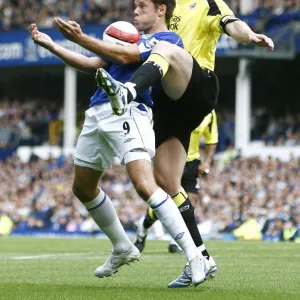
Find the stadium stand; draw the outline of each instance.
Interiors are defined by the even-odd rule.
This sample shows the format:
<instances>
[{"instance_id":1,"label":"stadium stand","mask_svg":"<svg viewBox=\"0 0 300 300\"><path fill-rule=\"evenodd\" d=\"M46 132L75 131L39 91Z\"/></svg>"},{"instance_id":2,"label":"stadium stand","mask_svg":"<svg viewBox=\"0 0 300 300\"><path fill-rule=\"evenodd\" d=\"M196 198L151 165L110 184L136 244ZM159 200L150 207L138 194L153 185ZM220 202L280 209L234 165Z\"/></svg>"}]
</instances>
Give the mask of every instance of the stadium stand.
<instances>
[{"instance_id":1,"label":"stadium stand","mask_svg":"<svg viewBox=\"0 0 300 300\"><path fill-rule=\"evenodd\" d=\"M81 25L96 24L108 24L120 19L126 21L131 19L131 15L132 1L126 0L103 0L99 1L89 0L80 0L82 1L68 0L49 0L45 1L37 0L24 0L18 1L8 0L0 1L0 29L5 30L27 28L29 23L36 22L40 28L46 28L53 27L52 18L58 15L64 19L69 19L78 21Z\"/></svg>"},{"instance_id":2,"label":"stadium stand","mask_svg":"<svg viewBox=\"0 0 300 300\"><path fill-rule=\"evenodd\" d=\"M296 112L282 112L278 114L266 107L261 107L252 110L251 121L251 140L257 140L262 141L269 146L300 146L300 114ZM228 143L232 145L234 144L235 120L233 111L223 110L219 110L218 114L219 120L219 129L221 144L219 144L219 149L224 149Z\"/></svg>"},{"instance_id":3,"label":"stadium stand","mask_svg":"<svg viewBox=\"0 0 300 300\"><path fill-rule=\"evenodd\" d=\"M5 30L27 28L30 23L35 22L41 28L46 28L53 27L52 20L54 16L59 16L65 19L75 20L82 25L101 24L108 24L117 20L131 21L132 1L126 0L83 0L79 1L71 0L49 0L45 1L37 0L22 0L18 1L10 0L2 0L0 3L0 29ZM255 0L254 13L263 16L274 14L277 15L284 13L292 13L300 11L300 0L294 0L289 1L279 0ZM240 5L239 0L227 0L234 13L240 14Z\"/></svg>"},{"instance_id":4,"label":"stadium stand","mask_svg":"<svg viewBox=\"0 0 300 300\"><path fill-rule=\"evenodd\" d=\"M40 99L36 99L27 101L9 101L7 96L4 100L0 100L0 122L1 126L0 137L0 149L8 148L14 150L19 146L35 146L47 144L62 146L62 121L63 117L61 112L63 108L61 104ZM251 136L252 140L261 140L267 145L300 146L300 112L283 112L278 115L273 111L265 107L253 109L251 119ZM219 109L218 112L220 140L219 150L224 150L227 144L234 145L234 135L235 127L234 112L224 109ZM84 109L79 112L80 116L84 114ZM78 130L80 127L80 119L78 125Z\"/></svg>"},{"instance_id":5,"label":"stadium stand","mask_svg":"<svg viewBox=\"0 0 300 300\"><path fill-rule=\"evenodd\" d=\"M262 239L270 241L294 240L299 237L300 223L300 187L297 179L300 175L300 159L293 157L286 163L271 157L266 161L262 161L259 157L247 158L239 157L238 152L227 149L215 164L211 175L201 179L201 202L196 208L196 214L202 234L214 237L225 237L247 239ZM7 216L13 223L12 229L15 234L30 233L75 233L79 234L92 233L98 233L93 221L87 214L84 208L71 192L72 174L72 159L61 156L55 159L42 160L33 155L28 163L23 163L15 156L0 164L0 187L2 192L0 198L0 214ZM145 209L145 204L137 195L123 167L115 165L104 176L102 186L110 197L116 207L122 223L127 230L132 230L137 219L143 216ZM253 220L248 229L239 226L248 224L249 220Z\"/></svg>"}]
</instances>

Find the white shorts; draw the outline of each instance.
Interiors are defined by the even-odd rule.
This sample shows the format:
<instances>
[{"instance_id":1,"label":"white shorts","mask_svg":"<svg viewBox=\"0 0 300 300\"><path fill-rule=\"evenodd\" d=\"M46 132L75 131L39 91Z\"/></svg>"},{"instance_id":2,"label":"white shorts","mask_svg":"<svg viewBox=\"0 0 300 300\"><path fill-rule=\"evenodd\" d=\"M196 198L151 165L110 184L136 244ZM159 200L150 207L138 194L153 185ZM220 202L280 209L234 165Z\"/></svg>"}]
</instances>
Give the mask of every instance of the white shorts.
<instances>
[{"instance_id":1,"label":"white shorts","mask_svg":"<svg viewBox=\"0 0 300 300\"><path fill-rule=\"evenodd\" d=\"M110 102L92 107L85 112L85 119L83 127L77 142L74 164L91 168L101 171L107 168L110 168L114 157L118 157L123 165L135 160L145 159L150 161L155 154L155 139L154 132L152 128L152 110L145 105L132 101L128 106L126 112L121 116L113 115Z\"/></svg>"}]
</instances>

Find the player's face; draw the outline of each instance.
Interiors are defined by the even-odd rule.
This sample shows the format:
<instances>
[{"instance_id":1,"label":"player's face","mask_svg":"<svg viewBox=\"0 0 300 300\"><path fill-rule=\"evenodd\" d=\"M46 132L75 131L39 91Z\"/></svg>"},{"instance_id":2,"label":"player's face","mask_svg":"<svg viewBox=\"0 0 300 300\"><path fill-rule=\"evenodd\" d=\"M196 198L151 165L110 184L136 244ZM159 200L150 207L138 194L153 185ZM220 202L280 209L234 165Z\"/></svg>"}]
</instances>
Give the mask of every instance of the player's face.
<instances>
[{"instance_id":1,"label":"player's face","mask_svg":"<svg viewBox=\"0 0 300 300\"><path fill-rule=\"evenodd\" d=\"M143 31L146 33L151 33L151 29L155 27L156 27L157 23L159 20L158 12L159 10L158 9L151 0L137 0L133 3L135 4L134 17L134 22L135 26L139 31Z\"/></svg>"}]
</instances>

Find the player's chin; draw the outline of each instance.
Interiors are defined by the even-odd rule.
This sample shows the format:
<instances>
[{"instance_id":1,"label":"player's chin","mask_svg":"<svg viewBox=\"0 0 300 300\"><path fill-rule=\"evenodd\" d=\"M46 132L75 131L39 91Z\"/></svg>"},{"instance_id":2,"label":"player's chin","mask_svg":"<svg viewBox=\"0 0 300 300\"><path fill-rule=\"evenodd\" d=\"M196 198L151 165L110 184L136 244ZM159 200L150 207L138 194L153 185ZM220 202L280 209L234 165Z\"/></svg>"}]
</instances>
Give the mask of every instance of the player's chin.
<instances>
[{"instance_id":1,"label":"player's chin","mask_svg":"<svg viewBox=\"0 0 300 300\"><path fill-rule=\"evenodd\" d=\"M141 27L143 27L141 23L139 21L135 20L134 21L134 26L135 26L137 30L142 31L143 31L143 28Z\"/></svg>"}]
</instances>

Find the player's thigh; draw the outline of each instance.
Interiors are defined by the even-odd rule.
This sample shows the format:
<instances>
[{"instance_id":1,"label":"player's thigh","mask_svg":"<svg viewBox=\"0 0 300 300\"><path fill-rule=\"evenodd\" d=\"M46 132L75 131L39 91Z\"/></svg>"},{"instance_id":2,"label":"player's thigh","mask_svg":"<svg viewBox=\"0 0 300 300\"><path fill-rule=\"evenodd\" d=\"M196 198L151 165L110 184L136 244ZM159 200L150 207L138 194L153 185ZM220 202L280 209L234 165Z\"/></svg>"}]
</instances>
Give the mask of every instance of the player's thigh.
<instances>
[{"instance_id":1,"label":"player's thigh","mask_svg":"<svg viewBox=\"0 0 300 300\"><path fill-rule=\"evenodd\" d=\"M186 152L182 144L177 137L170 137L165 141L156 149L156 153L154 161L154 173L157 184L163 188L167 192L172 196L176 195L180 191L181 185L181 178L183 171L186 159Z\"/></svg>"},{"instance_id":2,"label":"player's thigh","mask_svg":"<svg viewBox=\"0 0 300 300\"><path fill-rule=\"evenodd\" d=\"M169 63L169 67L168 71L162 80L162 85L165 92L171 99L176 100L180 98L184 93L189 83L192 74L193 64L193 60L191 54L179 47L175 45L165 42L161 42L154 48L153 52L159 54L165 58Z\"/></svg>"},{"instance_id":3,"label":"player's thigh","mask_svg":"<svg viewBox=\"0 0 300 300\"><path fill-rule=\"evenodd\" d=\"M155 153L155 138L151 123L152 119L152 111L143 104L140 104L132 101L129 105L127 110L124 115L120 116L111 115L107 118L100 121L99 124L99 130L105 137L110 146L114 151L117 157L121 160L122 164L126 164L132 161L142 159L150 161L150 162Z\"/></svg>"},{"instance_id":4,"label":"player's thigh","mask_svg":"<svg viewBox=\"0 0 300 300\"><path fill-rule=\"evenodd\" d=\"M101 172L107 168L110 168L113 157L116 156L114 151L109 144L106 139L99 131L99 122L106 116L111 116L111 108L109 103L93 107L86 111L86 115L82 130L78 138L76 146L75 156L74 163L77 165L94 169Z\"/></svg>"},{"instance_id":5,"label":"player's thigh","mask_svg":"<svg viewBox=\"0 0 300 300\"><path fill-rule=\"evenodd\" d=\"M215 107L217 102L219 90L219 86L218 79L216 75L213 71L206 70L201 68L197 61L193 58L193 62L192 75L190 81L184 93L181 98L176 101L177 116L180 116L180 120L185 127L190 129L194 129L202 122L206 115L210 113Z\"/></svg>"},{"instance_id":6,"label":"player's thigh","mask_svg":"<svg viewBox=\"0 0 300 300\"><path fill-rule=\"evenodd\" d=\"M86 115L82 130L78 138L76 146L74 162L75 166L75 173L73 183L73 191L77 198L78 198L83 202L90 201L94 199L98 193L98 188L99 180L104 170L111 166L112 158L116 155L107 142L105 138L99 133L98 126L98 121L96 117L100 114L103 114L103 106L99 105L91 108L86 111Z\"/></svg>"}]
</instances>

